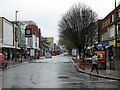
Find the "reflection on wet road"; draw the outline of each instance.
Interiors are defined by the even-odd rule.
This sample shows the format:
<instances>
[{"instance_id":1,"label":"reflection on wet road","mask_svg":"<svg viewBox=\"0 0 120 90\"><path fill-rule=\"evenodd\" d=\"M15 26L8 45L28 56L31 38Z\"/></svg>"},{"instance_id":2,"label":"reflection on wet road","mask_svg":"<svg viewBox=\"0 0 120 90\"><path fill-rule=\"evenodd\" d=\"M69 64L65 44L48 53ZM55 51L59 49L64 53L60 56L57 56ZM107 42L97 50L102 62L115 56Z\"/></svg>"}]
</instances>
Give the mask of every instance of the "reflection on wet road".
<instances>
[{"instance_id":1,"label":"reflection on wet road","mask_svg":"<svg viewBox=\"0 0 120 90\"><path fill-rule=\"evenodd\" d=\"M120 82L114 80L110 80L101 78L95 77L90 78L90 76L83 73L78 72L67 56L63 56L62 55L58 56L54 56L53 58L49 59L37 60L37 61L33 63L29 63L3 71L3 87L6 88L41 88L117 88L119 87L120 89Z\"/></svg>"}]
</instances>

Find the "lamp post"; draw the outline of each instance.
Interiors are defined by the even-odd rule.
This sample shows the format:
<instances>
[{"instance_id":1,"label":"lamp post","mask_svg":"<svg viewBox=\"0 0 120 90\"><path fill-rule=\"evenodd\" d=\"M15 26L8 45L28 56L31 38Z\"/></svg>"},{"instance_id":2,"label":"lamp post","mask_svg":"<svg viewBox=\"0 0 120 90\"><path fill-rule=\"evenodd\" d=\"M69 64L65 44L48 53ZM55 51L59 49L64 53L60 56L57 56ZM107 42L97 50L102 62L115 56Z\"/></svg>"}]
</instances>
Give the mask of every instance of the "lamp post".
<instances>
[{"instance_id":1,"label":"lamp post","mask_svg":"<svg viewBox=\"0 0 120 90\"><path fill-rule=\"evenodd\" d=\"M118 56L117 49L117 15L116 4L116 0L115 1L115 46L116 56L115 60L116 58L115 62L114 66L115 64L115 69L118 70L119 68Z\"/></svg>"},{"instance_id":2,"label":"lamp post","mask_svg":"<svg viewBox=\"0 0 120 90\"><path fill-rule=\"evenodd\" d=\"M15 20L17 23L17 15L18 11L16 11L15 14Z\"/></svg>"},{"instance_id":3,"label":"lamp post","mask_svg":"<svg viewBox=\"0 0 120 90\"><path fill-rule=\"evenodd\" d=\"M17 61L17 39L16 39L15 40L15 61ZM16 11L15 14L15 20L17 26L17 15L18 11ZM16 33L14 34L16 34L18 33L17 32L16 28L15 31ZM15 35L15 39L16 37L16 35Z\"/></svg>"}]
</instances>

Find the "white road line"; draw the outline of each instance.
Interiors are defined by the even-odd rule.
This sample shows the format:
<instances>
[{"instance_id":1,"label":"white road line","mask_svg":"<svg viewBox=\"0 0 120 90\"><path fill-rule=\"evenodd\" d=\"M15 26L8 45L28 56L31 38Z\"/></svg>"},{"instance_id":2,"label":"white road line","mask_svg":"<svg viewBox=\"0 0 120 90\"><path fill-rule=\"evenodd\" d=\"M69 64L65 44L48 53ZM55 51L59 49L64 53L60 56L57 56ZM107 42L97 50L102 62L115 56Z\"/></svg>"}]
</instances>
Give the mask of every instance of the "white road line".
<instances>
[{"instance_id":1,"label":"white road line","mask_svg":"<svg viewBox=\"0 0 120 90\"><path fill-rule=\"evenodd\" d=\"M52 85L65 84L78 84L91 83L105 83L106 81L77 81L75 82L64 82L52 83L42 83L44 84L40 83L42 84L38 83L34 83L34 84L45 85ZM111 80L107 81L107 82L111 82L110 81L112 82L116 80Z\"/></svg>"}]
</instances>

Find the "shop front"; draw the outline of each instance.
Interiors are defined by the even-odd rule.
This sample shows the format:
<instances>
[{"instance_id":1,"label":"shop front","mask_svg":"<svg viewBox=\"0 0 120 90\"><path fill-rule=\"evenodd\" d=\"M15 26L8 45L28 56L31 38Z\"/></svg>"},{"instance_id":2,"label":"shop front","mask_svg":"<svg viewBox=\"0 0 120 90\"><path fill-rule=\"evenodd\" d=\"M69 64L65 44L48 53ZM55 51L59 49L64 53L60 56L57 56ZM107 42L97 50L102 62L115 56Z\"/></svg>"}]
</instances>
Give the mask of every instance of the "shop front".
<instances>
[{"instance_id":1,"label":"shop front","mask_svg":"<svg viewBox=\"0 0 120 90\"><path fill-rule=\"evenodd\" d=\"M103 50L97 50L99 51L94 51L94 54L97 54L98 58L99 56L98 61L98 68L106 69L106 52Z\"/></svg>"},{"instance_id":2,"label":"shop front","mask_svg":"<svg viewBox=\"0 0 120 90\"><path fill-rule=\"evenodd\" d=\"M2 50L2 54L4 54L4 59L8 61L15 61L16 56L15 58L15 56L17 52L20 53L20 48L16 48L12 46L4 46L6 45L0 47Z\"/></svg>"},{"instance_id":3,"label":"shop front","mask_svg":"<svg viewBox=\"0 0 120 90\"><path fill-rule=\"evenodd\" d=\"M37 50L36 48L35 53L35 58L38 59L39 59L40 54L40 50Z\"/></svg>"},{"instance_id":4,"label":"shop front","mask_svg":"<svg viewBox=\"0 0 120 90\"><path fill-rule=\"evenodd\" d=\"M108 68L113 70L114 68L115 70L115 65L116 53L115 40L110 40L109 42L108 40L108 45L106 47L106 65ZM117 49L118 59L120 62L120 41L117 41Z\"/></svg>"}]
</instances>

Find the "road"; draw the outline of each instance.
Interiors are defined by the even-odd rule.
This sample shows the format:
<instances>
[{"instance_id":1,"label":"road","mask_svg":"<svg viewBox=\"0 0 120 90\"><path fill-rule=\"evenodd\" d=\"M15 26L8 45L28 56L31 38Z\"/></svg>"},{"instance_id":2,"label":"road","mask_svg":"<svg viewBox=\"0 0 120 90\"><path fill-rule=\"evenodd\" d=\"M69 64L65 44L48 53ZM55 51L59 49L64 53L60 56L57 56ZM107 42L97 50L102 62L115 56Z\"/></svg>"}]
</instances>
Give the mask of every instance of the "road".
<instances>
[{"instance_id":1,"label":"road","mask_svg":"<svg viewBox=\"0 0 120 90\"><path fill-rule=\"evenodd\" d=\"M19 66L8 69L2 72L2 84L3 88L29 88L27 89L34 88L120 88L120 82L119 82L115 80L111 80L102 78L94 77L90 78L90 76L83 73L78 72L75 67L69 59L69 58L70 57L61 55L59 56L53 56L52 58L48 59L38 60L32 63L29 63L23 64Z\"/></svg>"}]
</instances>

